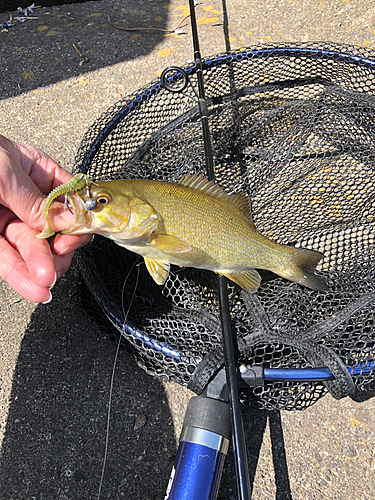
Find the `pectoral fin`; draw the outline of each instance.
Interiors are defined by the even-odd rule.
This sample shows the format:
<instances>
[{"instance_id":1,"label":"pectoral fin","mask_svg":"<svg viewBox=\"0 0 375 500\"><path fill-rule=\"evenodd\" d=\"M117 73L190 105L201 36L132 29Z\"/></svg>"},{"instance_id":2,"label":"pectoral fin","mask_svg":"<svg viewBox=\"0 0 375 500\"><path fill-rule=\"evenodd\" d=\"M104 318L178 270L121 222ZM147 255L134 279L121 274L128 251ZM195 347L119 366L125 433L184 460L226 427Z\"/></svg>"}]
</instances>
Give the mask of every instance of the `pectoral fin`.
<instances>
[{"instance_id":1,"label":"pectoral fin","mask_svg":"<svg viewBox=\"0 0 375 500\"><path fill-rule=\"evenodd\" d=\"M220 272L216 271L217 273L222 275L226 277L248 291L252 293L256 291L260 285L261 279L260 275L257 271L250 269L246 271L236 271Z\"/></svg>"},{"instance_id":2,"label":"pectoral fin","mask_svg":"<svg viewBox=\"0 0 375 500\"><path fill-rule=\"evenodd\" d=\"M156 259L148 257L144 257L145 264L147 269L154 280L157 284L162 285L165 281L169 273L170 265L169 263L162 262Z\"/></svg>"},{"instance_id":3,"label":"pectoral fin","mask_svg":"<svg viewBox=\"0 0 375 500\"><path fill-rule=\"evenodd\" d=\"M172 254L179 253L189 252L192 248L187 242L180 238L172 235L166 234L153 234L150 245L154 248L162 252Z\"/></svg>"}]
</instances>

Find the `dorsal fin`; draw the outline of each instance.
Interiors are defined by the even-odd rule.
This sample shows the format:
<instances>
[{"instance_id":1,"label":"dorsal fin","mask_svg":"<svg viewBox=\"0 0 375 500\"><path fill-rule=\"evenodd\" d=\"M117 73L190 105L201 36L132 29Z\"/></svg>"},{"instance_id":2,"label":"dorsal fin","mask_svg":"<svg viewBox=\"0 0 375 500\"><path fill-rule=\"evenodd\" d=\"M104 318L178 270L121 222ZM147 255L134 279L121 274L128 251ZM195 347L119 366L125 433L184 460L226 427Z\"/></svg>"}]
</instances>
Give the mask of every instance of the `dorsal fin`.
<instances>
[{"instance_id":1,"label":"dorsal fin","mask_svg":"<svg viewBox=\"0 0 375 500\"><path fill-rule=\"evenodd\" d=\"M243 193L240 193L236 194L228 195L229 200L236 206L239 211L249 219L252 221L250 202L249 198Z\"/></svg>"},{"instance_id":2,"label":"dorsal fin","mask_svg":"<svg viewBox=\"0 0 375 500\"><path fill-rule=\"evenodd\" d=\"M244 193L234 194L229 195L224 189L213 181L210 181L205 177L202 174L197 173L193 174L188 174L180 179L179 184L190 187L190 188L199 190L204 192L215 196L226 197L229 201L235 205L240 212L251 220L252 220L249 200Z\"/></svg>"},{"instance_id":3,"label":"dorsal fin","mask_svg":"<svg viewBox=\"0 0 375 500\"><path fill-rule=\"evenodd\" d=\"M179 184L208 193L219 196L228 196L221 186L220 186L213 181L209 181L206 177L198 173L193 174L188 174L179 180Z\"/></svg>"}]
</instances>

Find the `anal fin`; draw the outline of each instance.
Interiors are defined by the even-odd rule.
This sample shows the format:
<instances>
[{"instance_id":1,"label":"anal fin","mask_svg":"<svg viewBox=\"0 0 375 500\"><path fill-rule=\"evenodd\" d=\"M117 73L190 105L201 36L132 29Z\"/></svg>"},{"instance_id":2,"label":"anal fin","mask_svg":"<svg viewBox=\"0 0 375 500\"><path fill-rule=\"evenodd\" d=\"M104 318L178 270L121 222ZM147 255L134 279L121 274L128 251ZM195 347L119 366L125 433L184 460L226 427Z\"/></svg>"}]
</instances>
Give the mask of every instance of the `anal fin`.
<instances>
[{"instance_id":1,"label":"anal fin","mask_svg":"<svg viewBox=\"0 0 375 500\"><path fill-rule=\"evenodd\" d=\"M259 274L256 270L250 269L245 271L226 271L222 272L216 271L217 273L222 275L226 277L251 293L254 293L258 288L262 279Z\"/></svg>"},{"instance_id":2,"label":"anal fin","mask_svg":"<svg viewBox=\"0 0 375 500\"><path fill-rule=\"evenodd\" d=\"M145 264L148 271L156 283L160 285L164 284L165 280L166 280L169 273L170 265L169 263L162 262L156 259L148 257L144 257Z\"/></svg>"}]
</instances>

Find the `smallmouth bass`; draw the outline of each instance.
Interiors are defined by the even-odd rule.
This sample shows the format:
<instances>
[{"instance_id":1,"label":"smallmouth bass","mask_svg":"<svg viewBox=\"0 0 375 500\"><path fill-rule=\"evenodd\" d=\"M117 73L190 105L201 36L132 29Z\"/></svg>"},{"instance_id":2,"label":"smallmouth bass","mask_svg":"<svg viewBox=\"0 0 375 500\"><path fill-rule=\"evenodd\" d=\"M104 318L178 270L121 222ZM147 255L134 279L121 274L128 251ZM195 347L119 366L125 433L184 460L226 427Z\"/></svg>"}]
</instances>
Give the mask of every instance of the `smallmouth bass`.
<instances>
[{"instance_id":1,"label":"smallmouth bass","mask_svg":"<svg viewBox=\"0 0 375 500\"><path fill-rule=\"evenodd\" d=\"M82 178L77 174L78 189L70 187L68 199L72 205L76 223L61 232L65 234L98 234L111 239L119 245L144 257L145 264L155 283L164 284L172 264L209 270L225 276L250 292L256 291L262 279L256 269L269 270L282 277L318 291L327 291L328 287L322 277L313 274L316 266L323 256L320 252L278 244L259 233L252 222L249 201L245 194L228 195L220 186L198 174L185 176L177 183L149 180L124 180L92 182L85 176L86 187L82 188ZM39 237L51 236L50 230L44 232ZM45 213L47 228L48 223L48 209Z\"/></svg>"}]
</instances>

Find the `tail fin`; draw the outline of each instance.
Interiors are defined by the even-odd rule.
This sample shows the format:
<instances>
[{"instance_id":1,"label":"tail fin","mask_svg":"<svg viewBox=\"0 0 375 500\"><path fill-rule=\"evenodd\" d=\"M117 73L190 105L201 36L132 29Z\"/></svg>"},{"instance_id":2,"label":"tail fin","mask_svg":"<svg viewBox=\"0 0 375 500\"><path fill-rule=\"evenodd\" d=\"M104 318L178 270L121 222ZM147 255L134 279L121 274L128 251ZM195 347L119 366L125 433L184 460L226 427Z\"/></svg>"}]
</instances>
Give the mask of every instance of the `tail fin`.
<instances>
[{"instance_id":1,"label":"tail fin","mask_svg":"<svg viewBox=\"0 0 375 500\"><path fill-rule=\"evenodd\" d=\"M314 274L315 267L323 257L322 253L316 251L298 248L289 247L290 252L288 252L288 261L282 271L278 270L275 272L285 278L317 291L324 292L328 291L328 287L323 278Z\"/></svg>"}]
</instances>

